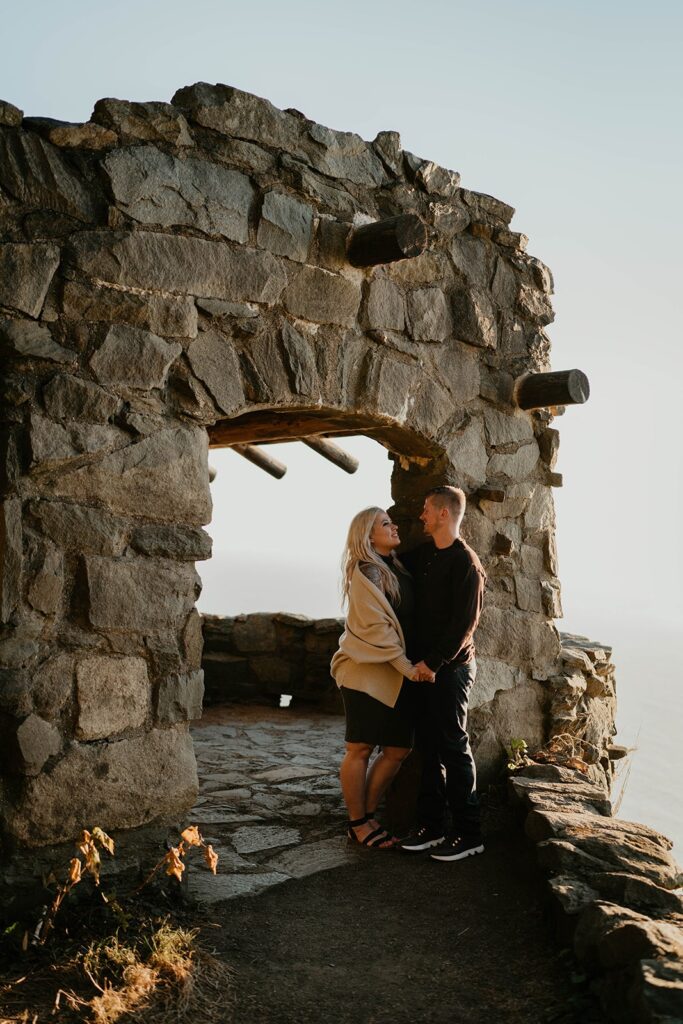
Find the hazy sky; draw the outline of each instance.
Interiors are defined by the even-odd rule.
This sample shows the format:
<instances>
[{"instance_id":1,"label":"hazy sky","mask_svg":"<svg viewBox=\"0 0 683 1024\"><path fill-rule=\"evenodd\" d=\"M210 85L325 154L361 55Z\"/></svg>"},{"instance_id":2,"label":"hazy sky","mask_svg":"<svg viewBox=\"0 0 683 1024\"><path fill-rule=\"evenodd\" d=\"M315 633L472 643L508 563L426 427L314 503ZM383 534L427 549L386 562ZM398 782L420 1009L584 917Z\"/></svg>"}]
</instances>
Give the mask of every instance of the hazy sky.
<instances>
[{"instance_id":1,"label":"hazy sky","mask_svg":"<svg viewBox=\"0 0 683 1024\"><path fill-rule=\"evenodd\" d=\"M512 227L530 236L529 251L553 268L557 322L550 327L555 369L581 368L590 376L591 399L559 420L564 489L556 492L559 522L558 540L566 626L623 643L621 659L648 653L652 632L681 631L681 400L683 373L681 334L681 143L683 3L618 0L515 0L388 2L219 2L215 0L112 0L107 4L81 0L6 0L1 9L5 43L0 71L0 95L31 114L86 121L98 97L169 100L177 88L195 81L224 82L266 97L280 107L296 107L317 121L371 138L382 129L400 130L404 148L461 172L464 186L492 194L517 207ZM363 454L363 472L349 478L297 444L283 449L291 468L285 481L274 482L230 452L216 453L215 561L205 571L204 607L224 611L282 607L325 615L334 611L335 569L350 514L366 504L388 501L389 464L382 450L362 438L348 445ZM656 692L663 667L657 672L629 667L635 685ZM268 566L260 575L252 569L261 551ZM668 657L663 670L672 680L677 666Z\"/></svg>"}]
</instances>

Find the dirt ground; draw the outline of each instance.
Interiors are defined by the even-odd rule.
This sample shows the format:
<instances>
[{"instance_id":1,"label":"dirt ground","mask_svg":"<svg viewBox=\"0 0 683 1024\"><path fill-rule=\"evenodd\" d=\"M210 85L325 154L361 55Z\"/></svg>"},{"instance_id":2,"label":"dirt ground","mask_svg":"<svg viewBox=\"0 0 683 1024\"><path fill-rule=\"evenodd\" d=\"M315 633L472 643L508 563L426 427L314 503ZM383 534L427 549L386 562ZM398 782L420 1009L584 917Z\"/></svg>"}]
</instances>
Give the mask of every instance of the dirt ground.
<instances>
[{"instance_id":1,"label":"dirt ground","mask_svg":"<svg viewBox=\"0 0 683 1024\"><path fill-rule=\"evenodd\" d=\"M530 851L514 819L502 816L488 835L486 854L451 864L433 862L426 856L362 851L355 864L292 880L261 893L227 901L212 908L213 927L203 931L235 970L233 1004L225 1019L240 1024L321 1024L374 1024L416 1022L432 1024L542 1024L596 1024L603 1020L583 978L574 974L571 956L555 943L543 913Z\"/></svg>"}]
</instances>

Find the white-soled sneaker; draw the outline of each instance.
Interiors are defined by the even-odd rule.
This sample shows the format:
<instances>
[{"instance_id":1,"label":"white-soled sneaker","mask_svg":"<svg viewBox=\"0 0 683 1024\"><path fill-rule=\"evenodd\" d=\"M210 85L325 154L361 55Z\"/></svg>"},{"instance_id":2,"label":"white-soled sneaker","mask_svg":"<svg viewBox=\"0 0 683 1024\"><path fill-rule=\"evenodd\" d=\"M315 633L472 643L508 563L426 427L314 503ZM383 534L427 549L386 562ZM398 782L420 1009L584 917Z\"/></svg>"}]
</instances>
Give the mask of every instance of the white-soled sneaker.
<instances>
[{"instance_id":1,"label":"white-soled sneaker","mask_svg":"<svg viewBox=\"0 0 683 1024\"><path fill-rule=\"evenodd\" d=\"M428 826L422 826L412 833L398 844L399 850L408 853L419 853L438 846L443 843L445 838L443 830L439 831L433 829Z\"/></svg>"},{"instance_id":2,"label":"white-soled sneaker","mask_svg":"<svg viewBox=\"0 0 683 1024\"><path fill-rule=\"evenodd\" d=\"M476 855L484 852L484 846L481 840L466 839L459 837L445 839L430 855L431 859L444 862L457 861L467 857Z\"/></svg>"}]
</instances>

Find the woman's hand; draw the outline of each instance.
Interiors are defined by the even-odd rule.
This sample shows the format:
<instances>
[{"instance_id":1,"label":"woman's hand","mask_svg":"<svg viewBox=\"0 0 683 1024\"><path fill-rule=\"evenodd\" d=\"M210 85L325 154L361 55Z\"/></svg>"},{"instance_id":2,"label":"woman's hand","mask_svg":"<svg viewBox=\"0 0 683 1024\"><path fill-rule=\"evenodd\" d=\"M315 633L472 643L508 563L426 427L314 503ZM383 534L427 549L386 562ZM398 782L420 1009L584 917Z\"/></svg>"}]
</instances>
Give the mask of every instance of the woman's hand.
<instances>
[{"instance_id":1,"label":"woman's hand","mask_svg":"<svg viewBox=\"0 0 683 1024\"><path fill-rule=\"evenodd\" d=\"M411 677L413 681L434 683L435 679L435 673L422 661L414 666L413 673Z\"/></svg>"}]
</instances>

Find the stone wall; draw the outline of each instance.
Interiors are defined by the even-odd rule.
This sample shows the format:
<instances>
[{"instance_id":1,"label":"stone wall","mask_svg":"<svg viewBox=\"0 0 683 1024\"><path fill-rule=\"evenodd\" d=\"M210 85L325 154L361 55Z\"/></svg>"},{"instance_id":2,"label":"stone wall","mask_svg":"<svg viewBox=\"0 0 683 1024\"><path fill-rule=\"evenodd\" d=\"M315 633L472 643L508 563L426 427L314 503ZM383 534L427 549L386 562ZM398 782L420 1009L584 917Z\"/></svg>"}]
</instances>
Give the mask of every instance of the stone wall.
<instances>
[{"instance_id":1,"label":"stone wall","mask_svg":"<svg viewBox=\"0 0 683 1024\"><path fill-rule=\"evenodd\" d=\"M532 764L512 776L509 783L511 797L525 813L525 832L535 846L538 864L546 876L549 903L562 944L571 945L582 970L589 977L609 1020L621 1024L663 1024L683 1020L683 900L680 893L683 876L671 853L672 841L647 826L613 818L607 787L574 770L551 764Z\"/></svg>"},{"instance_id":2,"label":"stone wall","mask_svg":"<svg viewBox=\"0 0 683 1024\"><path fill-rule=\"evenodd\" d=\"M304 616L285 613L258 613L233 617L209 615L203 615L204 647L202 661L205 684L205 704L219 704L244 701L278 704L281 694L289 694L296 704L301 701L328 710L343 711L337 688L329 673L329 665L343 627L343 619L333 618L314 620Z\"/></svg>"},{"instance_id":3,"label":"stone wall","mask_svg":"<svg viewBox=\"0 0 683 1024\"><path fill-rule=\"evenodd\" d=\"M100 100L86 125L31 118L0 103L0 346L3 363L0 435L0 637L3 836L9 846L42 846L69 838L96 819L110 830L176 817L193 802L197 778L187 721L200 712L201 623L193 606L200 589L194 562L210 555L207 444L254 439L265 422L294 423L290 431L360 430L383 442L393 455L394 513L408 535L425 490L436 482L461 484L471 497L464 529L489 572L489 595L479 634L484 711L476 730L479 762L492 763L509 734L543 739L548 679L561 675L559 638L553 620L561 613L552 493L558 438L549 409L525 413L514 405L514 383L520 376L549 368L552 274L526 251L526 237L510 228L512 206L460 186L459 174L403 151L396 132L381 132L371 144L229 87L200 84L179 90L170 104ZM430 231L423 255L368 269L350 266L345 247L355 227L402 214L417 214Z\"/></svg>"}]
</instances>

